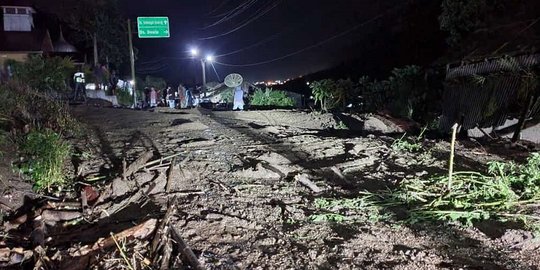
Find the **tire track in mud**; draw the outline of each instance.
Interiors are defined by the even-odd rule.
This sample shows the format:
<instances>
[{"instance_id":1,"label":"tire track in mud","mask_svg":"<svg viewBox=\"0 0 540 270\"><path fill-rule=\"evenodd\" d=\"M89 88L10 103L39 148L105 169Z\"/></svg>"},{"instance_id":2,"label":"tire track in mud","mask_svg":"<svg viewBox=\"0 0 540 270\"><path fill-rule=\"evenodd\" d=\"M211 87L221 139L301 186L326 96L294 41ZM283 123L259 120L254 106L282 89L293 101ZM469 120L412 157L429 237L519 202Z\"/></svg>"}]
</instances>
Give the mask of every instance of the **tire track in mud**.
<instances>
[{"instance_id":1,"label":"tire track in mud","mask_svg":"<svg viewBox=\"0 0 540 270\"><path fill-rule=\"evenodd\" d=\"M182 151L193 156L184 168L199 177L195 184L197 188L205 191L205 195L182 198L177 202L182 215L176 225L204 263L211 269L291 268L300 269L385 269L389 268L412 269L534 269L512 257L508 250L500 249L487 239L473 230L464 230L445 224L394 228L388 224L339 224L306 222L313 197L306 189L281 176L276 179L242 179L233 173L263 162L261 156L276 153L288 159L292 164L317 176L319 181L330 187L336 196L353 194L362 181L340 183L338 177L327 168L336 166L342 169L352 168L347 177L360 173L360 180L380 181L389 174L380 171L393 164L394 159L370 161L370 155L380 159L388 154L385 144L376 138L356 138L323 137L319 131L311 130L276 127L271 124L262 126L235 119L223 118L217 113L201 110L182 117L201 123L206 127L191 130L182 124L171 127L176 118L157 112L144 120L144 124L134 122L108 126L101 124L99 119L108 113L99 112L93 123L104 128L114 153L128 152L135 155L144 149L134 149L134 143L126 145L134 131L144 132L154 141L157 149L163 154ZM148 129L143 126L156 121L155 128ZM401 170L400 166L386 169ZM204 172L210 165L216 167ZM352 151L359 154L344 155ZM375 150L366 151L370 146Z\"/></svg>"},{"instance_id":2,"label":"tire track in mud","mask_svg":"<svg viewBox=\"0 0 540 270\"><path fill-rule=\"evenodd\" d=\"M411 226L404 239L408 239L413 241L401 246L400 240L395 239L390 252L392 255L411 254L411 249L427 258L424 263L415 262L417 254L407 260L400 259L396 261L380 258L379 263L372 264L375 268L400 267L404 269L460 268L489 269L534 269L534 267L522 263L518 260L514 259L508 251L496 246L483 236L451 225L443 224L422 226ZM239 120L232 122L230 118L225 119L209 112L207 118L203 121L208 125L226 133L230 132L236 136L246 137L255 141L262 142L266 150L277 153L286 157L290 160L298 160L299 154L291 149L283 149L277 146L285 141L258 129L252 128L249 124ZM358 239L352 239L341 241L342 245L352 243L363 244L357 243ZM368 260L359 265L363 268L370 264ZM337 165L344 160L333 163L323 164L327 166ZM425 243L418 248L410 248L422 242ZM384 241L384 237L379 236L378 241ZM312 142L312 144L324 144L324 142ZM409 234L416 234L411 240ZM311 173L320 173L320 171L316 172L312 170ZM329 177L324 174L320 177ZM471 241L477 244L470 245ZM400 250L400 246L406 249ZM335 262L331 264L340 265ZM327 236L333 235L330 232ZM326 263L332 260L328 259Z\"/></svg>"}]
</instances>

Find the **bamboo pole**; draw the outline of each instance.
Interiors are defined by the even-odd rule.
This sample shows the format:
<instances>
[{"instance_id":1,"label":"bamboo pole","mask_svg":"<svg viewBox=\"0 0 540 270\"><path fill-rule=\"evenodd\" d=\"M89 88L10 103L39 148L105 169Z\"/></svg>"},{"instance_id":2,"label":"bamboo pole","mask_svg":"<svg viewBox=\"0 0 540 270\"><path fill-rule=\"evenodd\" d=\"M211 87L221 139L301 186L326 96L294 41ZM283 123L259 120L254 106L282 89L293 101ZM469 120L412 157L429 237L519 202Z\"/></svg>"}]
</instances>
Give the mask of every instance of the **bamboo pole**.
<instances>
[{"instance_id":1,"label":"bamboo pole","mask_svg":"<svg viewBox=\"0 0 540 270\"><path fill-rule=\"evenodd\" d=\"M457 122L456 124L453 125L452 130L451 146L450 153L449 167L448 180L448 191L451 191L452 189L453 172L454 160L455 144L458 126Z\"/></svg>"}]
</instances>

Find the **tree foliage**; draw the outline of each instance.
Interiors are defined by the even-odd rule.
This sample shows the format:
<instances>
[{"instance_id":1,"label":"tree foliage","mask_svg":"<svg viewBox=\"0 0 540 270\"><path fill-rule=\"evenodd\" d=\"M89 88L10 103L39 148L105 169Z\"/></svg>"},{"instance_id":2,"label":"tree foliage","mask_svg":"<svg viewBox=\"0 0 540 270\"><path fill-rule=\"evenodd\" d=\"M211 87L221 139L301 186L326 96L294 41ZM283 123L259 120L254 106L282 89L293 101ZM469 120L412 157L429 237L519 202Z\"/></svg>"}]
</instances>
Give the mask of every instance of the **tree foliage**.
<instances>
[{"instance_id":1,"label":"tree foliage","mask_svg":"<svg viewBox=\"0 0 540 270\"><path fill-rule=\"evenodd\" d=\"M401 68L395 68L388 80L389 92L390 90L389 97L390 101L388 107L393 114L397 116L404 117L412 119L415 110L419 110L421 105L425 102L427 91L424 81L422 69L418 66L408 66Z\"/></svg>"},{"instance_id":2,"label":"tree foliage","mask_svg":"<svg viewBox=\"0 0 540 270\"><path fill-rule=\"evenodd\" d=\"M97 37L97 43L99 59L101 63L111 63L118 67L129 59L127 29L126 22L119 11L117 0L73 0L57 1L39 0L35 3L38 8L56 16L59 21L65 23L70 29L70 38L88 50L93 49L93 38Z\"/></svg>"},{"instance_id":3,"label":"tree foliage","mask_svg":"<svg viewBox=\"0 0 540 270\"><path fill-rule=\"evenodd\" d=\"M482 22L488 5L486 0L442 0L442 13L439 17L439 20L441 29L449 33L449 37L447 39L447 43L452 46L457 45L462 40L465 35L478 27Z\"/></svg>"},{"instance_id":4,"label":"tree foliage","mask_svg":"<svg viewBox=\"0 0 540 270\"><path fill-rule=\"evenodd\" d=\"M33 56L30 56L26 62L11 62L14 72L14 78L36 90L47 91L57 91L64 92L69 90L69 83L72 75L75 70L73 61L69 58L65 58L57 57L47 58L37 55Z\"/></svg>"},{"instance_id":5,"label":"tree foliage","mask_svg":"<svg viewBox=\"0 0 540 270\"><path fill-rule=\"evenodd\" d=\"M144 82L144 84L142 88L147 87L152 87L158 90L161 90L166 88L167 86L167 82L163 78L151 76L146 76Z\"/></svg>"},{"instance_id":6,"label":"tree foliage","mask_svg":"<svg viewBox=\"0 0 540 270\"><path fill-rule=\"evenodd\" d=\"M355 96L357 92L355 83L348 79L346 80L342 79L338 80L324 79L326 80L316 81L310 84L310 88L312 89L312 93L316 104L318 103L321 107L321 110L326 112L331 110L344 108L351 99Z\"/></svg>"}]
</instances>

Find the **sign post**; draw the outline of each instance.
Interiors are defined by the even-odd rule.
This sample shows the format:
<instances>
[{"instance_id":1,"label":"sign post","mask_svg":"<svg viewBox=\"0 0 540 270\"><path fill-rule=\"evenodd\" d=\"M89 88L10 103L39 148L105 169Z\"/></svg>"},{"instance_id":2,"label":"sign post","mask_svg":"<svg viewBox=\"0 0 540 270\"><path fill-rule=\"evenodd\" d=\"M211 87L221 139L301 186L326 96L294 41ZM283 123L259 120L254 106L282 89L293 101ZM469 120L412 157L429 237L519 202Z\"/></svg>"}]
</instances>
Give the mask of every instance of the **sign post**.
<instances>
[{"instance_id":1,"label":"sign post","mask_svg":"<svg viewBox=\"0 0 540 270\"><path fill-rule=\"evenodd\" d=\"M130 63L132 79L131 84L132 89L133 93L133 109L136 109L137 105L136 85L135 64L134 54L132 36L131 25L131 21L129 18L127 21L128 27L129 45Z\"/></svg>"},{"instance_id":2,"label":"sign post","mask_svg":"<svg viewBox=\"0 0 540 270\"><path fill-rule=\"evenodd\" d=\"M169 17L137 17L138 33L138 38L170 38L169 21Z\"/></svg>"}]
</instances>

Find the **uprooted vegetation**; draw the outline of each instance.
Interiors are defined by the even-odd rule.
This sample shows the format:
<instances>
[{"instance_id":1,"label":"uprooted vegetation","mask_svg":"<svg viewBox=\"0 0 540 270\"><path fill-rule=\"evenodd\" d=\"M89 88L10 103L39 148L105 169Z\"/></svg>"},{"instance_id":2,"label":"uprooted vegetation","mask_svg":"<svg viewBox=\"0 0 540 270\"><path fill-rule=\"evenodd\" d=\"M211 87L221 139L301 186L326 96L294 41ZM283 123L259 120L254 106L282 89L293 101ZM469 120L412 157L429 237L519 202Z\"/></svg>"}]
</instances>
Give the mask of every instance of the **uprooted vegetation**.
<instances>
[{"instance_id":1,"label":"uprooted vegetation","mask_svg":"<svg viewBox=\"0 0 540 270\"><path fill-rule=\"evenodd\" d=\"M519 223L525 228L536 231L540 228L540 219L537 214L540 197L540 153L533 153L524 164L517 164L513 162L490 162L488 171L484 173L476 172L454 172L451 179L447 176L430 175L426 178L419 178L405 179L394 188L378 192L361 192L358 197L350 199L316 199L313 206L323 211L315 215L311 218L316 221L324 220L342 222L346 221L357 222L396 218L412 223L435 221L455 221L470 226L479 221L490 220Z\"/></svg>"}]
</instances>

